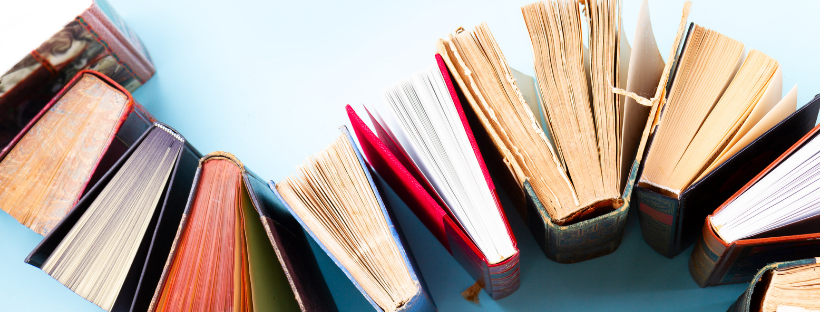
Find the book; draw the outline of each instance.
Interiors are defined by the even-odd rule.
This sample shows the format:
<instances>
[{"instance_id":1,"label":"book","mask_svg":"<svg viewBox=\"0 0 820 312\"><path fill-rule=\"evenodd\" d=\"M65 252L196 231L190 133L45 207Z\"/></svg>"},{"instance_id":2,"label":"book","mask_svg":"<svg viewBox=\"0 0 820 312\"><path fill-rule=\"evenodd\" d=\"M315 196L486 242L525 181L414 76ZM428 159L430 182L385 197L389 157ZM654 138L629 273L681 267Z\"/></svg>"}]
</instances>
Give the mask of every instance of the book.
<instances>
[{"instance_id":1,"label":"book","mask_svg":"<svg viewBox=\"0 0 820 312\"><path fill-rule=\"evenodd\" d=\"M493 299L501 299L511 294L520 286L519 255L515 238L510 229L496 191L463 110L459 95L441 56L436 54L436 63L383 91L386 104L375 116L368 111L375 133L367 126L350 105L346 107L349 119L367 159L374 169L412 210L439 241ZM465 293L468 300L477 300L477 291Z\"/></svg>"},{"instance_id":2,"label":"book","mask_svg":"<svg viewBox=\"0 0 820 312\"><path fill-rule=\"evenodd\" d=\"M148 311L336 311L336 306L315 259L302 228L278 200L265 182L249 170L232 154L224 152L213 152L200 159L186 207L181 219L169 254ZM201 285L195 289L189 285Z\"/></svg>"},{"instance_id":3,"label":"book","mask_svg":"<svg viewBox=\"0 0 820 312\"><path fill-rule=\"evenodd\" d=\"M642 235L647 243L660 254L672 258L695 242L706 216L727 199L814 126L819 106L814 102L796 111L796 86L782 99L782 72L776 61L757 50L745 51L743 44L717 32L692 23L680 51L674 59L675 67L660 115L655 116L649 147L646 153L636 191Z\"/></svg>"},{"instance_id":4,"label":"book","mask_svg":"<svg viewBox=\"0 0 820 312\"><path fill-rule=\"evenodd\" d=\"M298 167L297 172L277 184L270 180L269 185L281 202L319 246L344 273L368 301L375 311L436 311L435 306L400 229L383 200L367 166L347 128L341 126L342 135L323 151L311 157Z\"/></svg>"},{"instance_id":5,"label":"book","mask_svg":"<svg viewBox=\"0 0 820 312\"><path fill-rule=\"evenodd\" d=\"M582 152L570 152L569 142L558 121L558 117L546 103L552 100L557 85L566 86L570 83L566 78L576 72L586 75L588 68L608 72L597 78L596 95L608 98L600 107L607 106L610 119L609 130L599 133L608 139L621 136L619 129L628 123L620 121L622 106L625 102L619 94L609 94L605 91L623 85L626 69L615 65L605 70L603 63L588 64L584 59L580 20L581 4L577 2L551 2L530 5L522 9L533 43L541 105L550 139L526 103L509 71L505 60L486 24L480 24L472 33L459 28L456 33L438 41L437 48L458 86L464 95L465 112L491 174L500 181L546 256L560 263L574 263L609 254L618 248L622 238L634 180L648 134L645 130L650 114L643 120L639 114L630 114L629 127L631 139L637 140L634 160L619 154L621 141L616 140L606 147L607 187L603 187L604 179L599 158L589 164L597 168L584 186L572 174L587 174L576 166L589 156ZM610 54L602 50L595 50L596 55L609 58L615 64L658 62L650 57L654 47L645 43L655 39L640 39L641 45L636 46L639 57L627 59L626 54L632 55L619 24L620 17L616 2L604 4L599 1L584 8L587 12L609 16L610 24L594 26L599 34L591 38L598 38L615 53ZM551 75L544 70L548 49L556 49L556 53L567 53L568 67ZM573 101L585 99L587 104L578 105L579 113L591 118L592 105L588 88L584 87L559 100ZM625 87L635 92L655 92L654 88L666 80L661 75L658 80L648 82L649 88ZM598 132L584 132L594 151L593 156L598 154ZM622 167L618 166L619 161L631 162L625 185L620 187ZM568 14L566 27L555 25L555 19L561 19L559 11ZM656 109L657 103L642 101L643 105ZM559 37L551 37L549 44L543 36L548 33ZM600 90L607 78L614 83ZM654 71L668 72L670 64ZM642 32L639 36L652 36L651 30ZM586 118L586 125L593 125L594 120ZM646 74L646 79L655 79ZM558 41L565 39L566 45Z\"/></svg>"},{"instance_id":6,"label":"book","mask_svg":"<svg viewBox=\"0 0 820 312\"><path fill-rule=\"evenodd\" d=\"M130 92L134 91L154 75L155 69L149 54L137 35L114 10L106 0L73 0L61 1L31 0L4 3L0 19L0 27L3 31L3 48L0 52L0 112L0 149L4 148L54 96L64 86L82 69L93 69L107 76Z\"/></svg>"},{"instance_id":7,"label":"book","mask_svg":"<svg viewBox=\"0 0 820 312\"><path fill-rule=\"evenodd\" d=\"M748 282L759 269L772 262L799 260L820 254L820 234L817 229L820 212L815 207L820 200L816 195L817 183L813 177L820 150L820 140L816 136L820 127L816 127L771 163L706 218L701 237L696 244L689 261L690 274L700 287L733 283ZM816 96L814 101L820 101Z\"/></svg>"},{"instance_id":8,"label":"book","mask_svg":"<svg viewBox=\"0 0 820 312\"><path fill-rule=\"evenodd\" d=\"M0 154L0 208L29 228L42 235L48 234L81 198L126 151L155 120L143 107L133 100L129 92L106 76L98 72L86 70L78 73L29 123Z\"/></svg>"},{"instance_id":9,"label":"book","mask_svg":"<svg viewBox=\"0 0 820 312\"><path fill-rule=\"evenodd\" d=\"M172 246L172 237L179 225L192 184L200 154L176 131L161 123L154 123L101 178L39 244L30 253L25 262L39 268L82 297L108 311L146 311Z\"/></svg>"},{"instance_id":10,"label":"book","mask_svg":"<svg viewBox=\"0 0 820 312\"><path fill-rule=\"evenodd\" d=\"M729 309L728 312L808 312L820 310L820 290L818 286L820 282L820 258L810 258L795 261L779 262L769 264L759 270L752 280L747 289Z\"/></svg>"}]
</instances>

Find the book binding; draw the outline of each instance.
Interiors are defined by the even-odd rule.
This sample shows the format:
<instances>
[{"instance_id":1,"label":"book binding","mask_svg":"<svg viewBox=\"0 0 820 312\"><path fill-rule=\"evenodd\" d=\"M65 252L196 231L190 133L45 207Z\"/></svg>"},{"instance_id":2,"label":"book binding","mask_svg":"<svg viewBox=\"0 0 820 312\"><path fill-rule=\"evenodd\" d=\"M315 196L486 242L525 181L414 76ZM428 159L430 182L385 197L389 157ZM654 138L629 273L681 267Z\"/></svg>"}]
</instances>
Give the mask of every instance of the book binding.
<instances>
[{"instance_id":1,"label":"book binding","mask_svg":"<svg viewBox=\"0 0 820 312\"><path fill-rule=\"evenodd\" d=\"M814 264L819 260L816 258L809 258L800 260L783 262L779 262L768 264L756 273L746 290L729 308L727 312L746 312L759 311L761 296L766 294L765 293L767 285L763 284L764 277L770 272L776 269L786 269L792 267Z\"/></svg>"}]
</instances>

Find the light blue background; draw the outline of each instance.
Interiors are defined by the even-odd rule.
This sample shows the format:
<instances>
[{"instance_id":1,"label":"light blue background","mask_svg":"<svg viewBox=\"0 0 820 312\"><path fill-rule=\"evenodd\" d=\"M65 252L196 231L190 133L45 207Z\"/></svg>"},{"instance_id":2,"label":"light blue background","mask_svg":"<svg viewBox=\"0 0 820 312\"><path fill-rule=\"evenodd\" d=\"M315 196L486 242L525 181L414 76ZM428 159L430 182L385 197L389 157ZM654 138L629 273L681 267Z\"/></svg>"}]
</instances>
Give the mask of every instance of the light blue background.
<instances>
[{"instance_id":1,"label":"light blue background","mask_svg":"<svg viewBox=\"0 0 820 312\"><path fill-rule=\"evenodd\" d=\"M533 75L530 42L519 8L532 0L518 1L315 1L234 1L108 0L132 28L141 36L159 71L133 96L158 118L179 130L203 153L218 150L230 151L262 177L279 181L306 157L319 151L339 135L337 127L348 122L342 106L349 103L361 112L361 104L379 105L381 89L434 62L435 41L462 26L469 28L487 20L511 67ZM459 294L474 282L403 204L398 216L437 306L443 311L549 310L554 311L725 311L746 286L741 284L701 289L690 279L687 266L690 249L670 261L651 250L642 239L635 214L631 213L622 246L612 255L572 265L559 264L546 259L521 220L504 197L507 214L521 251L521 289L505 299L493 301L482 291L479 306L465 301ZM799 104L805 104L820 88L818 84L818 6L815 2L695 1L689 20L719 31L777 59L783 67L785 92L799 82ZM97 307L79 297L41 271L22 262L41 237L0 212L0 311L99 311ZM667 57L679 20L683 1L653 1L649 4L653 26L662 55ZM366 310L367 303L329 258L319 252L318 259L338 305L344 311ZM639 5L637 0L624 0L623 19L631 43ZM388 197L396 204L395 194Z\"/></svg>"}]
</instances>

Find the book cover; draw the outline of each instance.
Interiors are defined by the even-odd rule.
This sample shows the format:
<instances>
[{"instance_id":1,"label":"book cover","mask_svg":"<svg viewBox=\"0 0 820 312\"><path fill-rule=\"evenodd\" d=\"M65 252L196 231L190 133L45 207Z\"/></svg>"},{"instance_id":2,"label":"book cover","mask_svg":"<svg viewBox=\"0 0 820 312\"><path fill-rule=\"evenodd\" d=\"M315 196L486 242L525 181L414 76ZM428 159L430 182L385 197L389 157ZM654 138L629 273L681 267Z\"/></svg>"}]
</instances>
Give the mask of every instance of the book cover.
<instances>
[{"instance_id":1,"label":"book cover","mask_svg":"<svg viewBox=\"0 0 820 312\"><path fill-rule=\"evenodd\" d=\"M764 276L768 273L776 269L783 269L817 263L818 258L808 258L810 259L805 259L793 261L779 262L768 264L759 270L752 279L746 291L740 295L736 302L733 303L729 308L727 312L751 312L760 310L762 296L765 292L767 286L764 282Z\"/></svg>"},{"instance_id":2,"label":"book cover","mask_svg":"<svg viewBox=\"0 0 820 312\"><path fill-rule=\"evenodd\" d=\"M95 84L103 84L118 91L126 98L126 104L115 126L111 136L102 141L103 147L98 155L85 155L94 163L89 171L74 177L74 182L78 190L76 197L69 200L55 200L39 211L47 211L37 218L44 219L33 230L41 234L47 234L81 198L114 164L156 120L138 103L134 100L129 92L110 78L96 71L90 70L84 70L77 73L36 116L31 119L28 123L0 152L0 161L6 161L21 163L24 159L19 157L27 157L25 151L32 149L45 148L39 140L22 140L30 130L36 127L37 122L50 113L56 104L81 80L86 76L91 77ZM73 166L81 166L78 162L61 163L63 170L71 170ZM20 153L12 153L12 149L20 149ZM71 116L76 119L83 116ZM92 142L88 144L100 144L97 142Z\"/></svg>"},{"instance_id":3,"label":"book cover","mask_svg":"<svg viewBox=\"0 0 820 312\"><path fill-rule=\"evenodd\" d=\"M147 230L141 242L114 304L110 311L146 311L162 272L163 266L171 250L172 240L170 239L178 227L185 207L187 196L190 192L196 169L201 154L176 131L165 125L157 122L147 129L85 195L77 204L31 252L25 262L41 269L43 265L88 209L153 129L160 127L172 132L182 140L184 145L175 162L169 178Z\"/></svg>"},{"instance_id":4,"label":"book cover","mask_svg":"<svg viewBox=\"0 0 820 312\"><path fill-rule=\"evenodd\" d=\"M352 136L344 125L340 129L353 148L358 159L358 162L365 174L370 186L375 194L379 205L387 223L393 238L397 245L404 261L404 264L409 271L412 279L416 284L421 285L418 289L418 293L396 311L437 311L435 305L416 263L411 250L408 248L399 224L393 221L395 217L391 209L387 208L388 203L381 198L379 190ZM342 264L319 239L317 235L312 231L284 199L277 189L275 182L271 181L267 184L274 193L282 206L283 206L289 211L302 227L343 272L370 303L375 311L380 311L382 310L374 300L366 293L362 287L351 274Z\"/></svg>"},{"instance_id":5,"label":"book cover","mask_svg":"<svg viewBox=\"0 0 820 312\"><path fill-rule=\"evenodd\" d=\"M31 52L19 59L11 60L15 65L10 68L0 68L4 72L0 77L0 123L0 148L5 148L14 137L55 95L64 86L82 69L93 69L107 76L130 92L134 91L154 75L155 69L149 54L136 34L120 17L106 0L94 0L87 3L88 7L78 15L72 16L76 12L66 12L65 26L39 46L28 47Z\"/></svg>"},{"instance_id":6,"label":"book cover","mask_svg":"<svg viewBox=\"0 0 820 312\"><path fill-rule=\"evenodd\" d=\"M773 161L735 193L705 219L705 223L702 229L702 235L697 241L689 261L689 270L692 277L701 287L744 282L750 281L759 269L772 262L789 261L813 257L820 254L820 233L742 239L729 243L722 240L715 231L712 225L710 216L719 211L758 181L806 142L812 138L820 131L820 126L813 129Z\"/></svg>"}]
</instances>

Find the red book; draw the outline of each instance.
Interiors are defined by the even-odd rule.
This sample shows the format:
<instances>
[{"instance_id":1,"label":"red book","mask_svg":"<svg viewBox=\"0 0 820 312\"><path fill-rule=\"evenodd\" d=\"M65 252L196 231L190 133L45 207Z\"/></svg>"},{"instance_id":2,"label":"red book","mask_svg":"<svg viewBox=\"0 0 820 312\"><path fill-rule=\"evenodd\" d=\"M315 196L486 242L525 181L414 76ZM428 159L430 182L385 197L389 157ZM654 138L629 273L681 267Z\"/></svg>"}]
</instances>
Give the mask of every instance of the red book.
<instances>
[{"instance_id":1,"label":"red book","mask_svg":"<svg viewBox=\"0 0 820 312\"><path fill-rule=\"evenodd\" d=\"M364 152L370 164L440 242L493 299L501 299L516 291L520 285L519 274L519 254L514 236L508 225L503 209L498 200L496 191L467 120L446 66L440 55L436 54L437 63L451 96L486 182L515 251L513 255L499 262L491 264L457 220L453 213L411 159L380 123L368 112L375 129L375 133L370 129L350 106L346 107L350 121Z\"/></svg>"}]
</instances>

